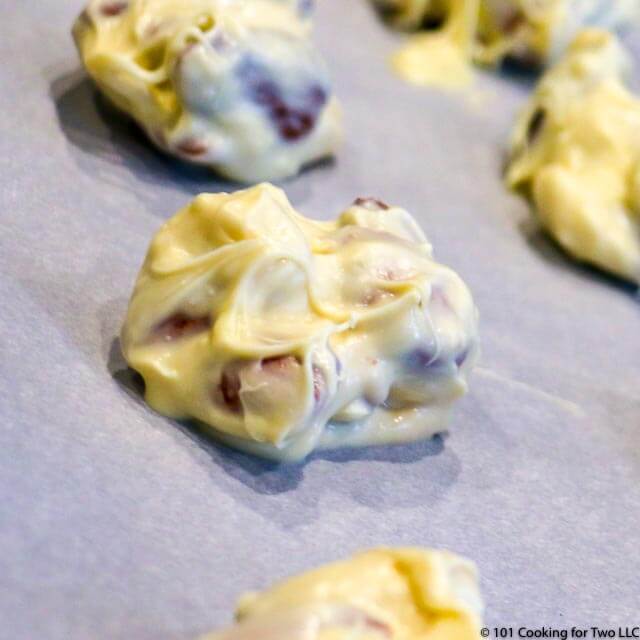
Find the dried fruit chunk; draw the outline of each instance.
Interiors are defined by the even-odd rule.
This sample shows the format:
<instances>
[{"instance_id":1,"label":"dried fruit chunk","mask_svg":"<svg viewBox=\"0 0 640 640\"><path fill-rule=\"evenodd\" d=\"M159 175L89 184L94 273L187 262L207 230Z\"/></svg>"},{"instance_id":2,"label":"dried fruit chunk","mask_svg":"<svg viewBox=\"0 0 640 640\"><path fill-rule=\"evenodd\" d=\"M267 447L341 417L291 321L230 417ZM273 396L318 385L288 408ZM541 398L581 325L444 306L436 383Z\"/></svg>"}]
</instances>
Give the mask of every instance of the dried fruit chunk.
<instances>
[{"instance_id":1,"label":"dried fruit chunk","mask_svg":"<svg viewBox=\"0 0 640 640\"><path fill-rule=\"evenodd\" d=\"M156 325L152 332L151 336L153 341L159 341L170 342L197 334L206 331L210 328L210 319L208 316L200 317L192 317L179 312Z\"/></svg>"},{"instance_id":2,"label":"dried fruit chunk","mask_svg":"<svg viewBox=\"0 0 640 640\"><path fill-rule=\"evenodd\" d=\"M122 2L117 1L113 2L107 2L101 5L100 11L104 16L111 17L117 16L123 13L128 7L128 2L120 1Z\"/></svg>"}]
</instances>

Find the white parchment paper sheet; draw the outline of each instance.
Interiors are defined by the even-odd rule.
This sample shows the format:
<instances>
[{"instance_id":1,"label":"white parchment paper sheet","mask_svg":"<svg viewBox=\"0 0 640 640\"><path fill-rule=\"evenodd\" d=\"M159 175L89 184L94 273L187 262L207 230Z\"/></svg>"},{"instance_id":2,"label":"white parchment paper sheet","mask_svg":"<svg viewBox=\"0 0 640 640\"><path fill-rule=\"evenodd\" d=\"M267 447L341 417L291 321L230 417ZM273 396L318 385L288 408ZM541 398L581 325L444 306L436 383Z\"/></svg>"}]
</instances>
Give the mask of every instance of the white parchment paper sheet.
<instances>
[{"instance_id":1,"label":"white parchment paper sheet","mask_svg":"<svg viewBox=\"0 0 640 640\"><path fill-rule=\"evenodd\" d=\"M234 188L200 169L186 168L152 150L132 126L105 106L80 70L68 31L81 1L0 0L0 385L0 637L15 639L185 639L229 621L237 594L376 544L444 546L475 559L481 570L489 624L567 627L640 623L640 306L631 289L571 263L530 223L526 203L504 191L500 178L504 140L527 90L526 81L487 74L471 97L409 87L388 72L387 57L399 40L378 22L365 0L320 0L316 36L331 66L346 117L346 143L336 163L320 166L285 185L294 204L309 216L331 218L357 196L373 195L410 209L426 230L441 261L457 269L473 290L481 315L484 358L448 435L417 446L319 454L303 466L282 469L221 448L187 428L151 412L141 401L119 354L116 338L134 279L152 234L164 220L199 192Z\"/></svg>"}]
</instances>

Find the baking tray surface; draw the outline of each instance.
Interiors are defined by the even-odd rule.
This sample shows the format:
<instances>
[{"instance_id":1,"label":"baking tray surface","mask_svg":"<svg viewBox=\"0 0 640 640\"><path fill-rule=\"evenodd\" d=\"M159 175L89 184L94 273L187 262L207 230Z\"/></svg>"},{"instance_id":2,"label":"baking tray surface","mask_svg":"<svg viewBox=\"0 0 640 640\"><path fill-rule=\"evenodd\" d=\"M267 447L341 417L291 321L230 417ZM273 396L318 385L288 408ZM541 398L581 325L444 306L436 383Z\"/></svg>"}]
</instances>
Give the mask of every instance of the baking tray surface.
<instances>
[{"instance_id":1,"label":"baking tray surface","mask_svg":"<svg viewBox=\"0 0 640 640\"><path fill-rule=\"evenodd\" d=\"M222 448L186 426L156 415L145 406L119 352L117 337L132 285L153 232L198 192L235 189L203 170L184 166L151 149L135 128L104 104L80 69L68 30L82 2L28 0L2 3L0 90L0 295L0 549L0 637L73 640L89 638L186 639L229 621L237 594L374 545L422 545L449 548L478 562L489 626L570 627L637 625L640 591L640 305L633 289L569 261L536 227L523 200L505 191L501 182L504 146L514 117L530 88L531 78L481 73L472 93L451 94L408 86L390 72L386 60L401 38L382 26L365 0L320 0L316 37L331 68L345 114L346 142L338 158L283 184L296 208L315 218L332 218L357 196L372 195L411 210L427 233L440 261L455 268L469 284L481 314L482 361L456 411L450 434L413 446L318 453L305 464L283 468Z\"/></svg>"}]
</instances>

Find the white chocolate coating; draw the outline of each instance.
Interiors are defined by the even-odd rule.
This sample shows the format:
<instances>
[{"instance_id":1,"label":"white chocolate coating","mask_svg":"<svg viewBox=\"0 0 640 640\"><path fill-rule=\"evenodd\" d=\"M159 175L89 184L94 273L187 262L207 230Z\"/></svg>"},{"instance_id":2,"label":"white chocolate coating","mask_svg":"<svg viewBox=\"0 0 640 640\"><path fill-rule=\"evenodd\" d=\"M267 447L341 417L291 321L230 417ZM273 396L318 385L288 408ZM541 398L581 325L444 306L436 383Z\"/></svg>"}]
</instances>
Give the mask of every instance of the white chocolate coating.
<instances>
[{"instance_id":1,"label":"white chocolate coating","mask_svg":"<svg viewBox=\"0 0 640 640\"><path fill-rule=\"evenodd\" d=\"M529 65L544 65L558 58L581 29L592 26L613 29L629 25L640 26L640 3L635 0L375 0L391 17L391 21L400 28L417 29L424 23L442 23L439 28L412 36L406 45L393 57L394 66L401 75L414 82L454 86L467 84L471 77L469 65L471 61L494 66L506 57L522 61Z\"/></svg>"},{"instance_id":2,"label":"white chocolate coating","mask_svg":"<svg viewBox=\"0 0 640 640\"><path fill-rule=\"evenodd\" d=\"M297 0L92 0L74 25L73 33L82 61L94 81L116 106L133 117L157 146L183 159L212 167L219 174L243 182L278 179L294 175L305 165L335 152L341 136L340 110L332 92L326 68L310 41L309 1Z\"/></svg>"},{"instance_id":3,"label":"white chocolate coating","mask_svg":"<svg viewBox=\"0 0 640 640\"><path fill-rule=\"evenodd\" d=\"M615 37L603 31L591 30L584 32L574 41L563 60L543 77L516 125L512 140L511 161L506 175L509 187L521 189L530 196L543 225L564 249L575 257L636 283L640 283L640 100L625 87L623 79L630 62Z\"/></svg>"},{"instance_id":4,"label":"white chocolate coating","mask_svg":"<svg viewBox=\"0 0 640 640\"><path fill-rule=\"evenodd\" d=\"M454 400L466 391L466 377L477 356L477 313L468 290L457 274L433 261L428 242L408 212L367 199L349 208L333 222L314 222L296 213L281 190L266 184L231 194L202 194L164 225L153 240L132 296L122 335L123 352L129 364L145 378L147 402L160 413L177 418L195 418L212 428L214 434L233 446L276 459L301 459L315 448L411 441L430 436L444 428Z\"/></svg>"},{"instance_id":5,"label":"white chocolate coating","mask_svg":"<svg viewBox=\"0 0 640 640\"><path fill-rule=\"evenodd\" d=\"M483 606L479 591L477 571L473 563L449 552L412 548L378 549L361 553L348 560L331 564L285 581L262 593L244 596L237 610L238 623L229 629L206 636L203 640L413 640L476 640L480 637Z\"/></svg>"}]
</instances>

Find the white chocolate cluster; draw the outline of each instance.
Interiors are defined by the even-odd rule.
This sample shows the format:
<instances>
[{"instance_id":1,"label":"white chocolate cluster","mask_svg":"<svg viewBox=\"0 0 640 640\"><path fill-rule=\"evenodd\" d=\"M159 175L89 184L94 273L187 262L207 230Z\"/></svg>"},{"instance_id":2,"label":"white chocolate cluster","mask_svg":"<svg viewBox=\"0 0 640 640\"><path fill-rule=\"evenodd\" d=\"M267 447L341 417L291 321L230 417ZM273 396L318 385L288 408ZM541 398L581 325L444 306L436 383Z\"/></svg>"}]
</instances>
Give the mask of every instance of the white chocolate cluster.
<instances>
[{"instance_id":1,"label":"white chocolate cluster","mask_svg":"<svg viewBox=\"0 0 640 640\"><path fill-rule=\"evenodd\" d=\"M510 161L507 172L507 181L510 187L523 190L532 200L538 216L544 226L563 248L575 257L636 283L640 283L640 101L624 84L624 77L630 66L627 56L615 37L603 31L589 30L583 32L573 43L560 63L544 75L516 125L512 140Z\"/></svg>"},{"instance_id":2,"label":"white chocolate cluster","mask_svg":"<svg viewBox=\"0 0 640 640\"><path fill-rule=\"evenodd\" d=\"M310 40L309 0L92 0L73 26L74 37L84 65L96 84L119 108L134 118L158 147L185 160L210 166L222 176L244 182L279 179L296 174L302 167L335 152L341 136L340 110L332 92L326 68Z\"/></svg>"},{"instance_id":3,"label":"white chocolate cluster","mask_svg":"<svg viewBox=\"0 0 640 640\"><path fill-rule=\"evenodd\" d=\"M152 242L135 287L122 334L123 352L129 364L145 378L147 403L162 414L177 418L195 418L232 446L277 459L301 459L316 447L350 446L410 441L430 436L444 428L454 400L466 391L466 377L477 355L477 313L467 287L455 273L433 261L430 245L408 212L371 199L359 200L332 222L314 222L295 212L282 191L265 183L238 193L202 194L161 228Z\"/></svg>"},{"instance_id":4,"label":"white chocolate cluster","mask_svg":"<svg viewBox=\"0 0 640 640\"><path fill-rule=\"evenodd\" d=\"M640 3L635 0L374 0L388 14L392 23L401 28L415 30L427 25L430 29L411 38L394 58L394 67L408 79L420 83L463 84L469 80L468 64L472 61L487 65L494 65L506 58L517 60L525 64L535 66L543 65L558 58L581 29L592 26L614 29L631 24L640 25Z\"/></svg>"},{"instance_id":5,"label":"white chocolate cluster","mask_svg":"<svg viewBox=\"0 0 640 640\"><path fill-rule=\"evenodd\" d=\"M477 640L480 636L483 607L478 585L477 571L473 563L449 552L412 548L374 550L361 553L348 560L328 565L285 581L262 593L245 596L241 601L237 613L238 623L229 629L206 636L203 640L413 640Z\"/></svg>"}]
</instances>

